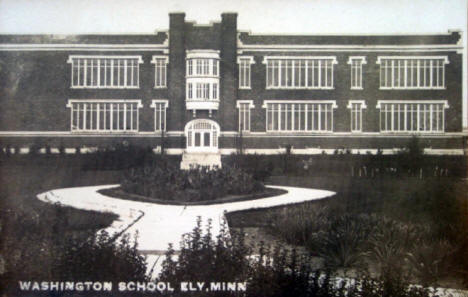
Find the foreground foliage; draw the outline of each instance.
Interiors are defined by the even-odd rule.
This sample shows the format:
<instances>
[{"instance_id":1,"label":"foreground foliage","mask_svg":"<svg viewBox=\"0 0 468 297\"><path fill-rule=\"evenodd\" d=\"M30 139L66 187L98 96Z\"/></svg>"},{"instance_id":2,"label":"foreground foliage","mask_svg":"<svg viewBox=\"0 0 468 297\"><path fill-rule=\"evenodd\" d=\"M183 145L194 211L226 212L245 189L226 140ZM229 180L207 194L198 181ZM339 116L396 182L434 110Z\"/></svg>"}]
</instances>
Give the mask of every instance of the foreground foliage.
<instances>
[{"instance_id":1,"label":"foreground foliage","mask_svg":"<svg viewBox=\"0 0 468 297\"><path fill-rule=\"evenodd\" d=\"M267 214L270 231L292 244L305 246L314 255L324 258L326 267L334 270L344 268L353 270L357 269L370 268L377 273L382 274L389 270L410 272L413 282L428 285L438 285L445 277L466 278L468 266L466 246L468 235L465 207L455 192L456 183L448 179L432 179L427 181L407 182L407 188L389 190L386 194L383 186L380 196L371 190L367 191L359 184L347 186L354 191L339 194L328 204L311 203L280 210L270 210ZM374 184L374 190L381 186Z\"/></svg>"},{"instance_id":2,"label":"foreground foliage","mask_svg":"<svg viewBox=\"0 0 468 297\"><path fill-rule=\"evenodd\" d=\"M250 256L254 248L245 246L243 231L236 233L231 236L222 228L220 234L214 239L211 234L211 228L210 223L204 231L198 219L197 225L192 232L183 237L180 253L176 259L172 247L167 251L160 280L176 283L190 279L194 279L207 282L219 281L230 282L247 282L247 290L243 292L210 292L194 293L189 296L250 296L254 297L263 296L267 297L276 296L280 297L297 296L325 297L338 296L364 296L368 297L387 296L399 297L414 296L430 296L431 290L421 287L411 287L407 280L407 275L394 272L389 270L378 278L373 278L363 271L353 279L336 278L329 270L319 271L314 270L309 266L310 258L306 255L301 255L295 250L288 250L280 246L272 248L261 243L258 254ZM185 292L176 291L171 296L184 296Z\"/></svg>"},{"instance_id":3,"label":"foreground foliage","mask_svg":"<svg viewBox=\"0 0 468 297\"><path fill-rule=\"evenodd\" d=\"M56 205L52 205L38 210L36 216L32 217L27 213L21 212L2 217L1 223L2 231L1 255L5 256L5 267L1 274L2 283L7 284L4 288L16 288L15 280L47 280L54 281L85 280L101 280L118 281L124 279L132 279L145 280L146 263L145 258L138 253L136 244L131 242L127 236L117 239L110 237L107 233L102 231L96 234L97 226L111 223L115 216L110 214L90 213ZM73 219L76 211L81 218L92 220L85 225L81 220ZM82 228L80 232L73 231L76 228Z\"/></svg>"}]
</instances>

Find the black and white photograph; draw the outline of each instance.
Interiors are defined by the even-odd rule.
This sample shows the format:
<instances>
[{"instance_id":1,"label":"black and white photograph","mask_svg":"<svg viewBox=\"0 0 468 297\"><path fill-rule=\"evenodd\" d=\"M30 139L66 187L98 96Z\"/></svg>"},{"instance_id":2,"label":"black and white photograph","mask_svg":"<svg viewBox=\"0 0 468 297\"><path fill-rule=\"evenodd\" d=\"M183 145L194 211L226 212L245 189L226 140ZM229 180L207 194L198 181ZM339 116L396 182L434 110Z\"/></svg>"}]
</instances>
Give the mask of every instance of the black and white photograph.
<instances>
[{"instance_id":1,"label":"black and white photograph","mask_svg":"<svg viewBox=\"0 0 468 297\"><path fill-rule=\"evenodd\" d=\"M468 181L467 0L373 0L252 0L248 1L126 0L0 0L0 297L73 296L274 297L468 297Z\"/></svg>"}]
</instances>

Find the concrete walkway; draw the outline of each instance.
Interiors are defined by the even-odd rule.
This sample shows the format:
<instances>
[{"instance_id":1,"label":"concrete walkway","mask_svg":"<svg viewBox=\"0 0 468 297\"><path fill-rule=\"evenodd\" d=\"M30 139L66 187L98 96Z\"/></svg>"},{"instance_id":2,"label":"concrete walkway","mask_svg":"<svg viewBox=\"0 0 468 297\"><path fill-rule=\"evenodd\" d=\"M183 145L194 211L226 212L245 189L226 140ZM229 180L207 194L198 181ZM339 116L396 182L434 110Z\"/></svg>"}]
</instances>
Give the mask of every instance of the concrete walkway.
<instances>
[{"instance_id":1,"label":"concrete walkway","mask_svg":"<svg viewBox=\"0 0 468 297\"><path fill-rule=\"evenodd\" d=\"M212 232L214 237L218 234L220 224L223 220L226 213L236 211L271 207L321 199L335 195L332 191L290 187L270 186L268 187L282 189L289 192L278 196L253 200L201 206L189 206L165 205L133 201L109 197L98 193L98 190L115 187L120 185L105 185L100 186L69 188L53 190L37 195L40 200L50 203L56 203L81 209L103 212L111 212L120 216L105 230L112 235L127 233L134 234L138 230L138 248L146 257L148 265L148 271L153 277L157 277L162 268L161 264L165 257L164 253L167 249L169 243L173 243L175 251L180 248L179 243L183 234L189 232L194 228L197 216L202 216L203 228L207 220L211 218L213 227ZM468 296L468 291L442 288L435 288L440 296Z\"/></svg>"},{"instance_id":2,"label":"concrete walkway","mask_svg":"<svg viewBox=\"0 0 468 297\"><path fill-rule=\"evenodd\" d=\"M202 217L202 226L204 227L208 219L212 220L212 232L214 237L218 234L220 226L224 219L225 213L229 212L259 208L265 208L320 199L336 194L330 191L291 187L270 186L288 191L287 193L272 197L253 200L198 206L165 205L127 200L105 196L96 191L103 189L115 187L119 185L105 185L100 186L69 188L52 190L38 195L39 200L51 203L58 203L80 209L114 213L120 216L105 230L112 234L117 234L123 232L134 234L138 231L138 250L155 253L167 250L169 242L173 244L175 250L180 249L179 243L183 234L189 232L194 228L198 216Z\"/></svg>"}]
</instances>

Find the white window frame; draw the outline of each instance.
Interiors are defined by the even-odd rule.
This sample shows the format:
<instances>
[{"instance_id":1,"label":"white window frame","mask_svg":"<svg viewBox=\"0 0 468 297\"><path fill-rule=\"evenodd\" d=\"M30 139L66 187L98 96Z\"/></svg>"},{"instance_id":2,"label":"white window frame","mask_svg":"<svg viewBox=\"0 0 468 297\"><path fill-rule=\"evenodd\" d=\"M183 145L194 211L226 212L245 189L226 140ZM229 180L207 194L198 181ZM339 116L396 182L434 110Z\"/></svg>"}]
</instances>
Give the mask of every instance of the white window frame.
<instances>
[{"instance_id":1,"label":"white window frame","mask_svg":"<svg viewBox=\"0 0 468 297\"><path fill-rule=\"evenodd\" d=\"M133 56L111 55L69 55L67 63L71 64L71 79L70 84L72 89L139 89L139 64L143 64L142 56ZM74 85L74 67L75 69L74 60L83 58L84 62L84 85ZM87 61L98 60L97 69L96 70L97 74L96 85L87 85L87 76L88 72ZM127 65L129 60L137 60L136 71L137 71L136 75L137 79L136 85L133 85L127 81L127 72L129 68L133 71L132 65ZM118 85L114 85L114 68L117 67L119 75L124 76L124 84L120 86L120 79ZM107 69L101 74L101 60L110 61L110 78L107 77ZM111 85L101 85L101 76L103 76L106 82L108 78ZM120 74L120 60L124 60L124 73ZM117 59L119 60L119 65L115 65L113 61ZM94 77L94 71L91 67L91 77ZM77 65L78 71L77 69L79 75L81 67ZM79 83L80 74L77 78ZM133 75L131 79L133 81ZM107 67L107 63L105 67Z\"/></svg>"},{"instance_id":2,"label":"white window frame","mask_svg":"<svg viewBox=\"0 0 468 297\"><path fill-rule=\"evenodd\" d=\"M348 64L350 65L350 88L353 90L363 90L363 69L362 65L367 64L366 57L364 56L350 56L347 63ZM360 61L359 65L353 65L353 61Z\"/></svg>"},{"instance_id":3,"label":"white window frame","mask_svg":"<svg viewBox=\"0 0 468 297\"><path fill-rule=\"evenodd\" d=\"M378 56L376 63L381 66L379 70L380 76L379 87L381 90L402 89L407 89L411 90L416 89L446 89L445 72L445 65L450 63L447 56ZM436 60L443 60L441 72L442 78L441 77L442 86L434 85L434 79L438 79L439 72L437 72L437 78L433 77L434 68L439 66L432 64ZM385 67L391 71L390 86L382 86L382 75L383 71L381 67ZM409 86L408 81L414 79L410 72L413 67L408 65L414 63L407 63L410 61L416 61L416 72L415 76L417 76L416 86L413 85ZM403 87L400 82L399 85L394 85L397 77L399 82L403 79ZM425 69L429 66L429 77L425 77L427 76ZM384 61L389 61L391 65L384 66ZM401 70L403 68L403 78L400 78ZM385 72L385 82L387 82L387 72ZM425 61L423 66L420 62L422 60ZM429 83L426 87L426 83L429 78ZM425 62L428 61L429 65ZM398 65L395 64L396 61Z\"/></svg>"},{"instance_id":4,"label":"white window frame","mask_svg":"<svg viewBox=\"0 0 468 297\"><path fill-rule=\"evenodd\" d=\"M155 70L154 75L154 88L157 89L167 88L167 64L169 63L169 59L168 56L162 55L153 55L152 57L151 64L155 64L154 69ZM159 64L162 59L163 61L163 65ZM164 72L163 76L160 75L163 70Z\"/></svg>"},{"instance_id":5,"label":"white window frame","mask_svg":"<svg viewBox=\"0 0 468 297\"><path fill-rule=\"evenodd\" d=\"M154 130L155 132L159 132L166 131L167 129L167 110L169 106L169 101L165 99L153 99L151 104L150 107L154 109ZM158 104L163 104L164 106L160 110L156 109ZM157 115L158 110L160 113L158 117ZM158 126L163 128L164 129L157 128ZM157 119L159 119L159 123L158 124ZM163 115L162 117L162 113L164 113Z\"/></svg>"},{"instance_id":6,"label":"white window frame","mask_svg":"<svg viewBox=\"0 0 468 297\"><path fill-rule=\"evenodd\" d=\"M362 110L367 108L367 106L365 102L365 100L349 100L348 103L347 108L350 109L350 131L353 133L357 133L362 132L362 124L363 114ZM357 104L359 104L359 109L355 110L352 106ZM359 122L358 122L356 117L352 118L354 117L356 113L359 113ZM360 128L358 129L353 129L353 121L354 123L354 127L358 126Z\"/></svg>"},{"instance_id":7,"label":"white window frame","mask_svg":"<svg viewBox=\"0 0 468 297\"><path fill-rule=\"evenodd\" d=\"M385 134L392 133L426 134L435 133L445 133L445 109L449 109L448 100L378 100L376 107L379 111L379 122L380 132ZM383 129L382 124L382 107L388 104L393 104L390 110L386 111L390 116L391 127ZM441 130L433 130L432 128L433 112L440 112L442 117ZM416 113L417 118L412 120L416 122L416 129L410 130L407 129L408 125L408 113L413 113L412 116ZM397 104L402 105L404 110L404 118L398 121L399 111L395 111L395 105ZM421 121L424 120L424 125L426 125L426 120L429 120L430 125L430 129L421 130ZM442 110L435 110L433 109L435 105L443 105ZM403 129L395 129L395 126L401 126L401 120L404 120ZM416 110L408 109L410 104L412 105L416 105ZM429 119L426 119L427 113L429 113ZM420 108L425 105L424 109ZM429 107L429 110L426 108Z\"/></svg>"},{"instance_id":8,"label":"white window frame","mask_svg":"<svg viewBox=\"0 0 468 297\"><path fill-rule=\"evenodd\" d=\"M84 133L88 132L95 133L135 133L139 131L139 109L143 107L141 100L137 99L69 99L66 107L70 108L71 112L70 123L70 129L72 133ZM74 128L74 115L73 104L83 104L85 107L88 104L97 104L96 115L96 123L97 129L87 129L85 124L84 129L80 127L80 123L78 121L78 128ZM122 122L123 120L123 127L126 127L127 120L130 120L131 125L131 129L114 129L113 126L114 121L113 116L113 109L112 104L120 104L124 104L124 111ZM102 111L105 117L110 116L109 121L111 123L109 129L102 129L99 127L101 111L98 104L111 104L110 110L103 109ZM136 110L130 112L132 119L127 119L127 104L137 104ZM133 112L136 112L136 128L133 127ZM86 109L76 111L79 113L80 111L84 112L83 121L86 121ZM107 124L106 117L103 121ZM116 120L120 123L120 117ZM110 112L108 116L106 112Z\"/></svg>"},{"instance_id":9,"label":"white window frame","mask_svg":"<svg viewBox=\"0 0 468 297\"><path fill-rule=\"evenodd\" d=\"M240 66L238 67L239 73L239 89L251 89L251 65L256 63L255 62L253 56L238 56L237 59L237 64Z\"/></svg>"},{"instance_id":10,"label":"white window frame","mask_svg":"<svg viewBox=\"0 0 468 297\"><path fill-rule=\"evenodd\" d=\"M336 56L265 56L263 62L266 66L266 89L330 89L328 90L334 89L334 65L338 64ZM295 76L296 62L305 61L304 66L305 69L304 74L304 86L295 86ZM269 61L278 61L278 67L273 68L278 70L278 85L269 85ZM283 61L291 61L291 86L285 85L287 86L282 85L283 75L282 70L289 68L287 64L283 69L282 65ZM314 80L313 76L317 75L318 86L308 85L309 79L308 74L310 68L312 77L311 80L313 85ZM330 71L331 71L330 79L331 79L329 86L328 85L328 73L329 69L327 65L323 66L322 61L331 61ZM322 85L322 69L325 69L325 78L324 85ZM284 81L288 84L289 75L287 74L289 70L286 70L286 77ZM309 60L314 60L313 65L309 65ZM316 67L314 61L318 61ZM318 71L315 75L315 70ZM298 72L301 73L301 70ZM300 65L299 69L301 69Z\"/></svg>"},{"instance_id":11,"label":"white window frame","mask_svg":"<svg viewBox=\"0 0 468 297\"><path fill-rule=\"evenodd\" d=\"M265 125L267 134L268 133L334 133L334 110L338 107L335 100L264 100L262 107L266 109ZM281 130L281 109L278 110L278 130L269 129L268 125L269 119L268 108L268 104L291 104L291 109L288 108L286 118L289 114L288 111L291 111L291 123L295 122L295 115L294 104L305 104L304 117L304 130L296 130L292 123L292 129ZM308 104L313 104L314 112L310 111L312 116L311 122L315 124L315 112L317 113L317 119L318 127L308 127ZM326 126L326 129L322 129L321 124L321 114L323 111L325 114L325 125L328 124L327 120L330 119L330 123L331 127ZM329 111L326 107L325 111L321 110L321 105L331 105L331 109ZM328 112L330 112L331 118L328 118ZM274 122L274 117L272 121ZM317 109L315 109L317 105Z\"/></svg>"},{"instance_id":12,"label":"white window frame","mask_svg":"<svg viewBox=\"0 0 468 297\"><path fill-rule=\"evenodd\" d=\"M219 56L220 52L215 50L188 50L186 53L186 102L195 103L197 104L201 102L210 102L210 104L215 104L219 102L220 92L220 58ZM198 109L205 109L203 105Z\"/></svg>"},{"instance_id":13,"label":"white window frame","mask_svg":"<svg viewBox=\"0 0 468 297\"><path fill-rule=\"evenodd\" d=\"M254 109L255 107L253 103L253 100L237 100L236 105L237 110L238 108L238 131L240 132L242 126L242 132L250 132L251 130L251 109ZM244 113L248 114L247 118L242 118L242 108L241 110L242 105L246 105L244 104L248 104L248 109ZM246 125L242 125L242 123L244 123L247 122L248 124L248 129L245 128Z\"/></svg>"}]
</instances>

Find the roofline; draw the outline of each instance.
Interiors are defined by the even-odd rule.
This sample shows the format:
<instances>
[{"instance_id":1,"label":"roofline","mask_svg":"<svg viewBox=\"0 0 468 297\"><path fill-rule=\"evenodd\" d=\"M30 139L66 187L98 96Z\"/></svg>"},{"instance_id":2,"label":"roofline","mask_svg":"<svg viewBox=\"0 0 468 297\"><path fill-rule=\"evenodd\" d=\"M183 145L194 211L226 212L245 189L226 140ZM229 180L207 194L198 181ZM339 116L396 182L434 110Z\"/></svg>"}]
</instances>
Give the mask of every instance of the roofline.
<instances>
[{"instance_id":1,"label":"roofline","mask_svg":"<svg viewBox=\"0 0 468 297\"><path fill-rule=\"evenodd\" d=\"M156 35L160 33L164 33L169 34L169 29L165 29L161 30L157 30L152 32L125 32L119 33L113 32L107 33L109 32L103 32L81 33L27 33L20 33L0 32L0 36L48 36L52 38L56 36L70 37L77 36L95 35L112 36L124 36L128 35L141 36L152 36Z\"/></svg>"},{"instance_id":2,"label":"roofline","mask_svg":"<svg viewBox=\"0 0 468 297\"><path fill-rule=\"evenodd\" d=\"M303 36L307 37L320 36L376 36L406 36L410 35L423 36L436 36L440 35L445 36L451 35L453 33L458 33L462 36L463 30L459 29L449 29L445 32L440 33L438 32L420 32L422 33L414 32L407 32L385 33L313 33L309 32L305 33L280 33L282 32L274 33L261 33L257 32L253 34L251 30L244 30L240 29L242 30L238 30L238 34L242 33L246 33L251 36Z\"/></svg>"}]
</instances>

